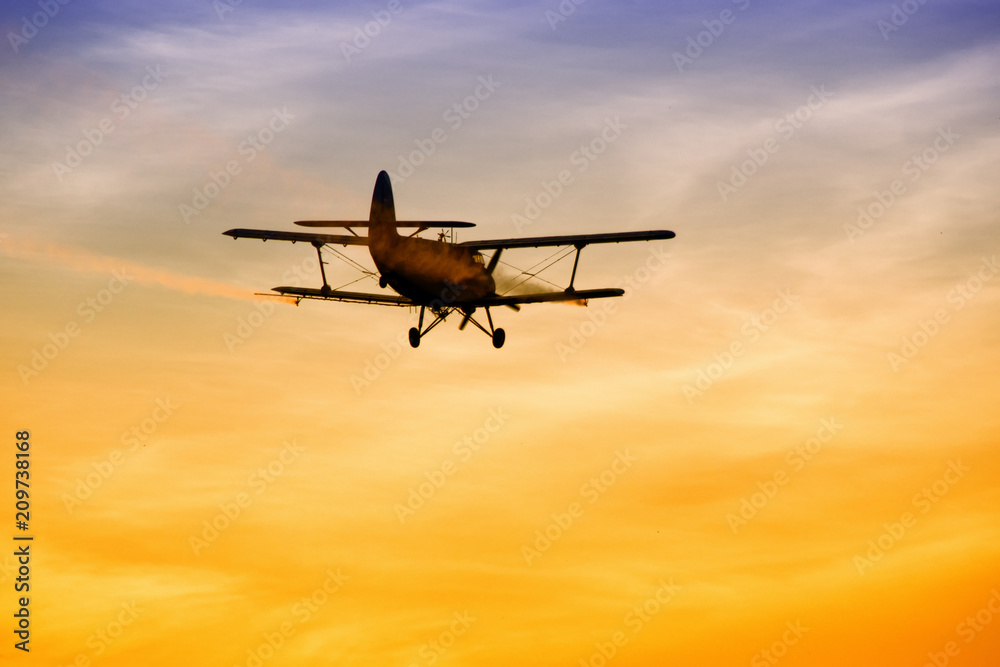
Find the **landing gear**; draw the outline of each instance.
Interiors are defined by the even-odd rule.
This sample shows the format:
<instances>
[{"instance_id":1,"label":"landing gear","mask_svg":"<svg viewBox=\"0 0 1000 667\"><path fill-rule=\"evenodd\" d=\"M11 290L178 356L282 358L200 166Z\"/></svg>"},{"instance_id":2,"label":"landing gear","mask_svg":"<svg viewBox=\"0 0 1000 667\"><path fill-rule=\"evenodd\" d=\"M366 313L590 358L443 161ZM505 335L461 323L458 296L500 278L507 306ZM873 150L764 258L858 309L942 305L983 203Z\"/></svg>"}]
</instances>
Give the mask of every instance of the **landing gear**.
<instances>
[{"instance_id":1,"label":"landing gear","mask_svg":"<svg viewBox=\"0 0 1000 667\"><path fill-rule=\"evenodd\" d=\"M459 328L462 331L468 323L471 323L489 336L490 336L494 347L498 349L502 347L505 341L505 331L501 328L494 328L490 312L489 307L483 307L486 313L489 329L483 326L473 318L476 308L471 307L467 308L463 308L464 316Z\"/></svg>"},{"instance_id":2,"label":"landing gear","mask_svg":"<svg viewBox=\"0 0 1000 667\"><path fill-rule=\"evenodd\" d=\"M412 348L417 348L423 335L425 335L446 318L449 311L448 309L440 310L431 309L435 317L434 321L425 329L423 325L425 310L425 306L421 306L420 311L418 325L410 329L408 333L409 342Z\"/></svg>"},{"instance_id":3,"label":"landing gear","mask_svg":"<svg viewBox=\"0 0 1000 667\"><path fill-rule=\"evenodd\" d=\"M431 309L435 317L433 322L424 329L423 324L426 306L421 306L418 325L409 330L408 337L411 347L415 348L419 347L420 339L446 318L448 314L456 310L462 310L463 318L458 329L463 330L468 323L471 323L490 337L494 347L498 349L504 345L506 336L503 328L494 328L489 307L484 307L489 327L488 329L482 325L473 318L476 307L448 307L441 309Z\"/></svg>"}]
</instances>

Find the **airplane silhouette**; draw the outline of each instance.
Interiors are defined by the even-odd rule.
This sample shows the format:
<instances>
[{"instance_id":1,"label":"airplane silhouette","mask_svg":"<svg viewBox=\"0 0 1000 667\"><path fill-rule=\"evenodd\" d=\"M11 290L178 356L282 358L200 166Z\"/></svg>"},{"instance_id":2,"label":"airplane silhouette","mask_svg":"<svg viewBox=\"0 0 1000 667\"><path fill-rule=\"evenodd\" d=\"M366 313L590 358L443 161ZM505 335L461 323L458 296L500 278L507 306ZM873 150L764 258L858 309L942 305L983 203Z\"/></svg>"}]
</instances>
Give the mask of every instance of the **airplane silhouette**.
<instances>
[{"instance_id":1,"label":"airplane silhouette","mask_svg":"<svg viewBox=\"0 0 1000 667\"><path fill-rule=\"evenodd\" d=\"M664 230L553 236L473 241L459 243L421 238L415 235L427 229L474 227L473 223L453 221L397 221L389 174L381 170L376 179L368 221L296 221L297 225L309 227L334 227L347 229L349 236L292 231L232 229L223 233L231 237L311 243L318 251L323 286L319 288L281 286L272 288L274 295L291 296L297 300L313 299L420 308L418 326L409 330L409 343L417 348L422 337L456 310L463 313L460 330L470 322L490 337L495 348L503 347L505 339L504 329L494 327L490 307L506 306L518 311L521 304L546 302L575 301L623 296L624 290L617 288L577 290L574 285L581 249L591 244L674 239L675 232ZM498 295L493 274L506 248L574 246L576 254L569 284L564 290L529 294ZM397 294L376 294L332 289L327 282L321 248L327 246L367 245L378 272L380 287L391 287ZM486 313L488 329L474 319L473 315L481 307ZM435 318L427 327L423 326L425 310L430 310ZM410 236L400 236L399 228L417 228ZM368 236L357 236L353 228L368 228ZM494 250L487 265L482 254L483 250Z\"/></svg>"}]
</instances>

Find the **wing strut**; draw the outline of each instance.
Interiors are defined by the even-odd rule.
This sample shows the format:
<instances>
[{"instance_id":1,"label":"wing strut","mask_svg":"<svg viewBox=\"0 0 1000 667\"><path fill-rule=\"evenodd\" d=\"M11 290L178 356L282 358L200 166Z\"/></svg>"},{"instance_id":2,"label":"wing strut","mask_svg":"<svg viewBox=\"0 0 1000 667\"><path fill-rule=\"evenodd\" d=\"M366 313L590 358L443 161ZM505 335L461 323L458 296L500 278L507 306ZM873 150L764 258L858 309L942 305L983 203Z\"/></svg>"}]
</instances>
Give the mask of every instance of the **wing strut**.
<instances>
[{"instance_id":1,"label":"wing strut","mask_svg":"<svg viewBox=\"0 0 1000 667\"><path fill-rule=\"evenodd\" d=\"M317 240L313 240L312 245L316 248L323 282L322 291L327 292L331 290L325 275L325 263L322 257L321 250L324 244Z\"/></svg>"},{"instance_id":2,"label":"wing strut","mask_svg":"<svg viewBox=\"0 0 1000 667\"><path fill-rule=\"evenodd\" d=\"M575 277L577 270L579 258L581 252L584 246L583 244L576 244L576 254L575 258L571 277L569 285L566 289L567 292L575 292L574 283Z\"/></svg>"}]
</instances>

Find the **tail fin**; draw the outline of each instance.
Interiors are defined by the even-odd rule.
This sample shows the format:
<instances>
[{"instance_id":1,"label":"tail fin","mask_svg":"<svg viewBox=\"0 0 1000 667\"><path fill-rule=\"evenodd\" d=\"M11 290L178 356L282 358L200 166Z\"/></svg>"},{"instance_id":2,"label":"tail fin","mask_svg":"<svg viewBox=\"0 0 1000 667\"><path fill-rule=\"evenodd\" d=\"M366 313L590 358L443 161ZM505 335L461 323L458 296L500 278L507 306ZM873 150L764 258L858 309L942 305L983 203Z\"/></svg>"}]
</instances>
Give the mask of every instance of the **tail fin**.
<instances>
[{"instance_id":1,"label":"tail fin","mask_svg":"<svg viewBox=\"0 0 1000 667\"><path fill-rule=\"evenodd\" d=\"M392 189L388 173L384 170L379 172L374 189L370 213L369 226L369 237L373 243L398 237Z\"/></svg>"}]
</instances>

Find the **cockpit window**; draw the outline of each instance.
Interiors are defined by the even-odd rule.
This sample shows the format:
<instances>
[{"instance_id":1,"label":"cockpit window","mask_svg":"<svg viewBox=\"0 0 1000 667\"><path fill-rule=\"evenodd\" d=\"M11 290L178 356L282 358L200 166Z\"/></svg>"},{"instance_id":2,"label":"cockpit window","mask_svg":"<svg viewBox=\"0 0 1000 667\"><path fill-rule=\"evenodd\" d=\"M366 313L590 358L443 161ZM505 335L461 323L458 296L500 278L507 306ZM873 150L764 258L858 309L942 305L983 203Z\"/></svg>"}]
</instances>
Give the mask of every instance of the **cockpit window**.
<instances>
[{"instance_id":1,"label":"cockpit window","mask_svg":"<svg viewBox=\"0 0 1000 667\"><path fill-rule=\"evenodd\" d=\"M477 252L473 254L473 258L476 263L481 265L485 265L484 259L482 254Z\"/></svg>"}]
</instances>

